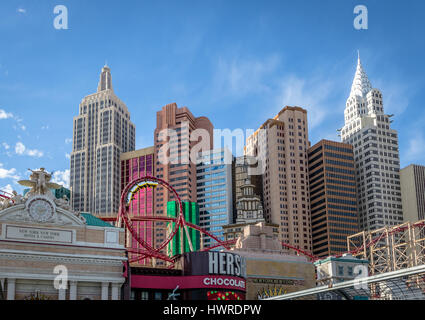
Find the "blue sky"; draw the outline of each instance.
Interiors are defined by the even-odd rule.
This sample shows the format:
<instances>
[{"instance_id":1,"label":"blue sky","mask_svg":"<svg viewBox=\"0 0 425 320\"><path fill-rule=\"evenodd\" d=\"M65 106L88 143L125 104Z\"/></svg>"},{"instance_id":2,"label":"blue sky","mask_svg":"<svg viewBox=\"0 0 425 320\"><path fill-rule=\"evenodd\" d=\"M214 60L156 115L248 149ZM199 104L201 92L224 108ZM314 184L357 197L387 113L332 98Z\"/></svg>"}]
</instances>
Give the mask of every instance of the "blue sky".
<instances>
[{"instance_id":1,"label":"blue sky","mask_svg":"<svg viewBox=\"0 0 425 320\"><path fill-rule=\"evenodd\" d=\"M157 110L168 103L176 102L180 106L188 106L195 116L208 116L216 129L256 129L268 118L273 117L284 105L298 105L308 110L310 140L312 145L323 138L339 140L335 131L343 125L343 111L355 71L358 49L364 66L373 86L383 91L385 112L395 114L393 127L399 131L401 167L412 163L425 164L425 94L423 77L425 66L425 1L352 1L348 0L302 1L217 0L177 1L98 1L93 0L19 1L9 0L0 2L0 189L23 189L14 181L28 177L26 169L43 167L56 172L55 181L66 183L71 149L72 119L78 112L78 105L84 96L95 92L101 69L106 60L111 69L115 92L126 104L136 125L136 148L152 146ZM368 8L368 30L357 30L353 27L354 7L360 3ZM56 30L53 26L55 5L65 5L68 9L69 30Z\"/></svg>"}]
</instances>

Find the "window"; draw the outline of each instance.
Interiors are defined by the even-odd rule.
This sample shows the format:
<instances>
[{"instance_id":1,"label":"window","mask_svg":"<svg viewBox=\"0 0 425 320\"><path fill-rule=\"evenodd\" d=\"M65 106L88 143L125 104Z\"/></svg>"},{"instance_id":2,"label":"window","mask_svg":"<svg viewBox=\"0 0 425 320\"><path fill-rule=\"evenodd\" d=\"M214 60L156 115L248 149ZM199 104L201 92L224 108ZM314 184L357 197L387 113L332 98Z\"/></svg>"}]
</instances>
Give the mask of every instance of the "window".
<instances>
[{"instance_id":1,"label":"window","mask_svg":"<svg viewBox=\"0 0 425 320\"><path fill-rule=\"evenodd\" d=\"M338 266L338 274L339 276L343 276L344 274L344 267L342 266Z\"/></svg>"}]
</instances>

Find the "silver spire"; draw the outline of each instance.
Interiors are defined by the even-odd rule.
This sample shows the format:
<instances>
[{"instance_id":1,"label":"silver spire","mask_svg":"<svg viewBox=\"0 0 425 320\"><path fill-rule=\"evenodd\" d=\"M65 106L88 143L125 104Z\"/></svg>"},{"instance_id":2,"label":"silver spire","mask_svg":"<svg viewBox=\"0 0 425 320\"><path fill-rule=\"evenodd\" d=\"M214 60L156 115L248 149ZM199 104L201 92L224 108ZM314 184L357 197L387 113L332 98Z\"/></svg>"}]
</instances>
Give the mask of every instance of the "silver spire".
<instances>
[{"instance_id":1,"label":"silver spire","mask_svg":"<svg viewBox=\"0 0 425 320\"><path fill-rule=\"evenodd\" d=\"M105 90L109 89L113 90L112 85L112 79L110 69L105 63L105 65L102 69L99 82L97 91L99 92Z\"/></svg>"},{"instance_id":2,"label":"silver spire","mask_svg":"<svg viewBox=\"0 0 425 320\"><path fill-rule=\"evenodd\" d=\"M361 63L359 51L358 52L358 59L356 71L352 85L351 89L350 96L361 96L365 97L367 93L371 90L372 90L372 86L365 71L364 70Z\"/></svg>"}]
</instances>

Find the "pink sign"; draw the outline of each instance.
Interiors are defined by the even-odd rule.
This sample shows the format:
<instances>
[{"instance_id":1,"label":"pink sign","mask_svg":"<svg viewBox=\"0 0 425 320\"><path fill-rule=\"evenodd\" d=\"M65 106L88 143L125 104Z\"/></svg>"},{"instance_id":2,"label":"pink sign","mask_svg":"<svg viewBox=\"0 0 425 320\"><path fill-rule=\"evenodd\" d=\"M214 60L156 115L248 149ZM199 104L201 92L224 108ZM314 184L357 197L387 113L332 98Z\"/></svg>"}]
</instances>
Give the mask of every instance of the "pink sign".
<instances>
[{"instance_id":1,"label":"pink sign","mask_svg":"<svg viewBox=\"0 0 425 320\"><path fill-rule=\"evenodd\" d=\"M168 289L173 290L178 285L180 289L198 289L202 288L211 289L224 289L246 291L246 283L244 279L236 277L213 275L183 276L159 276L137 275L131 275L131 287L134 288L163 289Z\"/></svg>"}]
</instances>

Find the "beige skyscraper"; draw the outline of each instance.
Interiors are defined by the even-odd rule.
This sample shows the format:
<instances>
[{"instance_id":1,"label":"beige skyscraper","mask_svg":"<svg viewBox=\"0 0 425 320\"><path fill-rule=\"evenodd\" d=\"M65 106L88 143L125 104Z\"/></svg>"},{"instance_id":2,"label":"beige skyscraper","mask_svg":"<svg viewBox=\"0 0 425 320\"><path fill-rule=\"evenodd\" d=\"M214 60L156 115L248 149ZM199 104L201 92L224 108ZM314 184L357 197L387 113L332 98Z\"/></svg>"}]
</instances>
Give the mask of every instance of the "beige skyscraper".
<instances>
[{"instance_id":1,"label":"beige skyscraper","mask_svg":"<svg viewBox=\"0 0 425 320\"><path fill-rule=\"evenodd\" d=\"M252 135L248 137L245 149L245 155L254 156L260 159L264 167L263 180L263 190L264 216L267 222L279 225L279 236L282 241L303 250L311 251L312 245L308 187L308 151L309 145L308 138L307 111L299 107L290 107L286 106L273 119L269 119Z\"/></svg>"},{"instance_id":2,"label":"beige skyscraper","mask_svg":"<svg viewBox=\"0 0 425 320\"><path fill-rule=\"evenodd\" d=\"M73 210L90 212L100 216L113 216L117 214L119 206L120 190L120 176L121 172L120 159L121 153L135 150L135 126L130 120L130 114L126 106L115 94L113 90L110 68L104 65L101 72L97 92L83 98L79 106L79 115L74 117L73 130L73 150L70 157L70 176L71 202Z\"/></svg>"},{"instance_id":3,"label":"beige skyscraper","mask_svg":"<svg viewBox=\"0 0 425 320\"><path fill-rule=\"evenodd\" d=\"M404 221L416 222L416 221L425 219L425 166L421 165L412 164L400 170L400 175L402 195L402 202Z\"/></svg>"}]
</instances>

